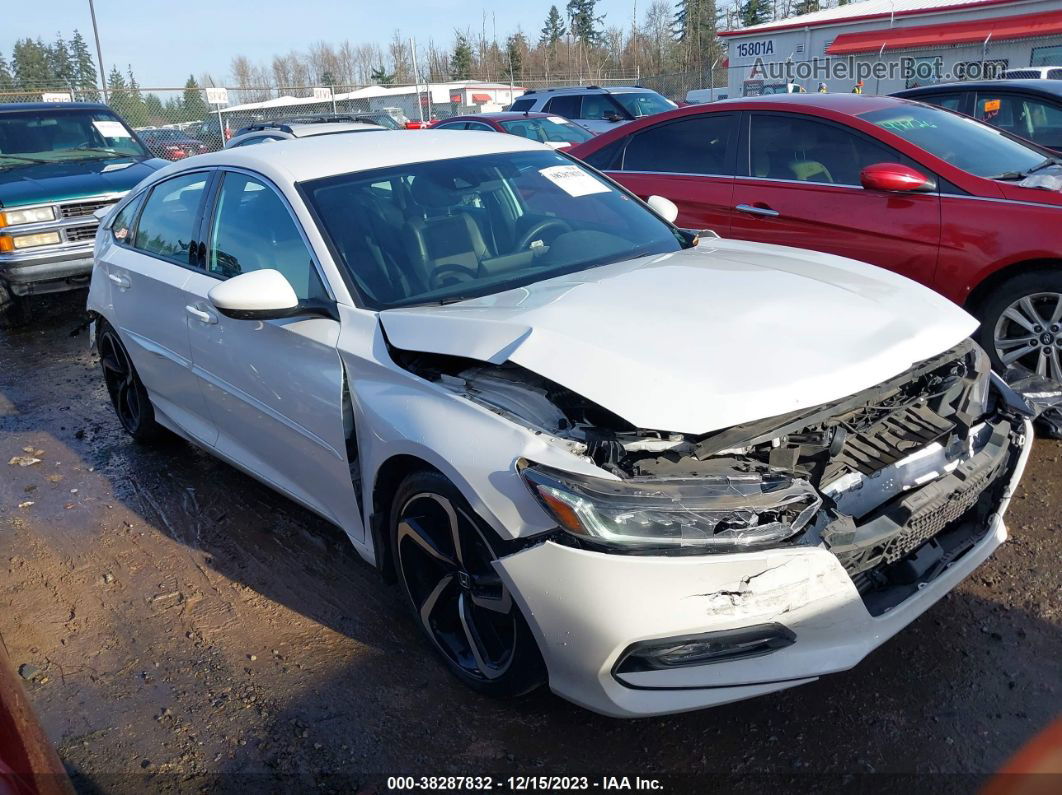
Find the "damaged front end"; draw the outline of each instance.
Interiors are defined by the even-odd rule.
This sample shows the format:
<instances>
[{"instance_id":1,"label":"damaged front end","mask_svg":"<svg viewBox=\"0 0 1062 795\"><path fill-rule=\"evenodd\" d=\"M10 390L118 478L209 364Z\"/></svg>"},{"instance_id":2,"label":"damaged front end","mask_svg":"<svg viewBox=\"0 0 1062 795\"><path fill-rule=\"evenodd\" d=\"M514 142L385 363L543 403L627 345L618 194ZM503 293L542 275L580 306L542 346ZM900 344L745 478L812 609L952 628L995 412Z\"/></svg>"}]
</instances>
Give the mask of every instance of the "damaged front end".
<instances>
[{"instance_id":1,"label":"damaged front end","mask_svg":"<svg viewBox=\"0 0 1062 795\"><path fill-rule=\"evenodd\" d=\"M591 460L611 477L589 478L521 460L519 470L534 495L560 526L556 541L612 552L659 555L721 553L803 545L829 548L848 572L872 614L880 614L907 597L969 551L988 530L1023 448L1028 405L991 373L988 357L970 340L886 382L837 401L699 436L638 428L562 386L511 363L495 365L454 357L396 352L403 367L536 432L546 440Z\"/></svg>"}]
</instances>

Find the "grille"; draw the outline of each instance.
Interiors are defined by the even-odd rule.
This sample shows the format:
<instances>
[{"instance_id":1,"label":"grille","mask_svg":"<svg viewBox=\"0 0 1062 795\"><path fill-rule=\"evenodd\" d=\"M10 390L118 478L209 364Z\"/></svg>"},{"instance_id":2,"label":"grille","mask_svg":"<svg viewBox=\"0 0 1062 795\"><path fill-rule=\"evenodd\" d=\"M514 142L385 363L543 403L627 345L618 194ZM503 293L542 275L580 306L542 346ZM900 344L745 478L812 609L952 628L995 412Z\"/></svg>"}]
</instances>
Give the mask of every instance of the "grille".
<instances>
[{"instance_id":1,"label":"grille","mask_svg":"<svg viewBox=\"0 0 1062 795\"><path fill-rule=\"evenodd\" d=\"M67 228L65 231L67 241L72 242L81 242L94 240L98 228L95 224L93 225L79 226Z\"/></svg>"},{"instance_id":2,"label":"grille","mask_svg":"<svg viewBox=\"0 0 1062 795\"><path fill-rule=\"evenodd\" d=\"M110 206L115 203L115 199L108 199L104 200L90 200L66 203L59 206L60 216L65 219L78 217L89 216L102 207Z\"/></svg>"},{"instance_id":3,"label":"grille","mask_svg":"<svg viewBox=\"0 0 1062 795\"><path fill-rule=\"evenodd\" d=\"M846 437L844 448L830 462L823 476L823 482L827 483L849 471L857 471L868 477L948 434L954 429L954 421L942 418L925 404L905 408L864 431L850 434Z\"/></svg>"}]
</instances>

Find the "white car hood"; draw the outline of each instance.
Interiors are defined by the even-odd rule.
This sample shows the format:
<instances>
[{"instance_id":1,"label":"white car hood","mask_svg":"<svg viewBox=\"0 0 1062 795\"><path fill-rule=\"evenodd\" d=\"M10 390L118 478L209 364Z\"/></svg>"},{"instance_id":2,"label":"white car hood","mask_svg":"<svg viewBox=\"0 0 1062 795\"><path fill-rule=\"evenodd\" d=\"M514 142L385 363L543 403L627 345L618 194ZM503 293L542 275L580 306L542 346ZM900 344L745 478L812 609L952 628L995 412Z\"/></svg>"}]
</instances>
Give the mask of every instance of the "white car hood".
<instances>
[{"instance_id":1,"label":"white car hood","mask_svg":"<svg viewBox=\"0 0 1062 795\"><path fill-rule=\"evenodd\" d=\"M687 251L612 264L458 304L385 310L379 316L390 344L400 349L461 356L498 364L508 360L583 395L640 428L700 434L841 398L897 375L915 363L953 347L975 330L978 322L951 302L902 276L852 260L793 248L712 238Z\"/></svg>"}]
</instances>

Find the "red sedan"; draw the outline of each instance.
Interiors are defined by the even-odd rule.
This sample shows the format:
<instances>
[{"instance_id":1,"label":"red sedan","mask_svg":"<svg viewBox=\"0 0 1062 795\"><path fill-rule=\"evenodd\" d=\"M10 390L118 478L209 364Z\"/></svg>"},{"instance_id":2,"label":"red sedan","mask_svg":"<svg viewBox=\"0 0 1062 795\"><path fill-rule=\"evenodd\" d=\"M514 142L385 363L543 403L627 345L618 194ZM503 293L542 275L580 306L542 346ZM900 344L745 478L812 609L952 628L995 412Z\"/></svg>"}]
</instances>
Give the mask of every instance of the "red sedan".
<instances>
[{"instance_id":1,"label":"red sedan","mask_svg":"<svg viewBox=\"0 0 1062 795\"><path fill-rule=\"evenodd\" d=\"M940 108L891 97L812 94L744 98L686 107L627 124L568 151L608 174L643 199L657 193L680 207L679 226L712 229L723 236L805 248L851 257L896 271L937 290L981 318L980 341L999 368L1022 366L1062 381L1062 168L1052 152L958 114Z\"/></svg>"},{"instance_id":2,"label":"red sedan","mask_svg":"<svg viewBox=\"0 0 1062 795\"><path fill-rule=\"evenodd\" d=\"M544 143L557 149L567 149L591 140L594 136L588 130L562 117L545 113L515 112L494 112L460 116L444 119L432 124L433 129L496 131L516 135Z\"/></svg>"}]
</instances>

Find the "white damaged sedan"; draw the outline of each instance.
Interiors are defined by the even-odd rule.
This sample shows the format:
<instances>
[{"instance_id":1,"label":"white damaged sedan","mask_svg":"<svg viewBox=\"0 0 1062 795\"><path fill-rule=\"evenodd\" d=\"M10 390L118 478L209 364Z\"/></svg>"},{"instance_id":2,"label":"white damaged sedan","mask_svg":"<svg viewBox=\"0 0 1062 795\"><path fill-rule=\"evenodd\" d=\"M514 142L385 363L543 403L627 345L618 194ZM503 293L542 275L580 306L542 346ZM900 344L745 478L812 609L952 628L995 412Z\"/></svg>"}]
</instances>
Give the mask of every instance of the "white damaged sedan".
<instances>
[{"instance_id":1,"label":"white damaged sedan","mask_svg":"<svg viewBox=\"0 0 1062 795\"><path fill-rule=\"evenodd\" d=\"M106 385L122 426L140 442L172 430L343 528L361 555L398 583L421 630L449 668L468 685L491 695L517 695L545 682L558 694L602 714L636 716L691 710L779 690L851 667L953 588L1007 537L1002 516L1032 444L1026 404L990 372L985 354L968 339L977 323L950 302L898 275L836 256L693 234L670 225L666 201L642 201L563 154L515 136L425 131L330 137L227 150L170 165L136 188L110 213L97 238L89 304Z\"/></svg>"}]
</instances>

